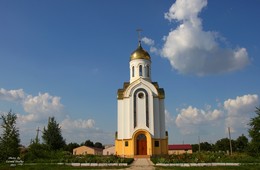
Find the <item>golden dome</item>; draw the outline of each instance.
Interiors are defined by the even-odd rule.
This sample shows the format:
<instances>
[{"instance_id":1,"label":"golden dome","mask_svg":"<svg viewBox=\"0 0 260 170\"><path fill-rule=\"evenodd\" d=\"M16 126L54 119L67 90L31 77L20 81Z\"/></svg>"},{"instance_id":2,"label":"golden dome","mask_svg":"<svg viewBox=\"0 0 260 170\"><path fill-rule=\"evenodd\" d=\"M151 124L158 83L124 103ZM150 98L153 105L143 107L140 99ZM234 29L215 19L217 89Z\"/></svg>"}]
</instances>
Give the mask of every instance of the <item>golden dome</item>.
<instances>
[{"instance_id":1,"label":"golden dome","mask_svg":"<svg viewBox=\"0 0 260 170\"><path fill-rule=\"evenodd\" d=\"M130 57L130 60L140 59L144 59L149 60L151 59L149 53L143 49L140 42L139 41L139 45L137 49L133 52L132 53Z\"/></svg>"}]
</instances>

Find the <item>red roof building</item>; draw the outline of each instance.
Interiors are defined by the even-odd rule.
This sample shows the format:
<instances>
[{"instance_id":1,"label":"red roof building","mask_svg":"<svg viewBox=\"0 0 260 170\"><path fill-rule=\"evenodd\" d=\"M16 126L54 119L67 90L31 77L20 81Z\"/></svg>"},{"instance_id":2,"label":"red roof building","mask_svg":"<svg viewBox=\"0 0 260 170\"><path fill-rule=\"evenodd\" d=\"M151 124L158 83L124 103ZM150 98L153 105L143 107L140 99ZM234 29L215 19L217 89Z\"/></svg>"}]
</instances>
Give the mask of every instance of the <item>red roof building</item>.
<instances>
[{"instance_id":1,"label":"red roof building","mask_svg":"<svg viewBox=\"0 0 260 170\"><path fill-rule=\"evenodd\" d=\"M168 145L168 154L178 154L176 155L181 154L187 153L191 154L192 152L192 146L189 144L171 144L173 145Z\"/></svg>"}]
</instances>

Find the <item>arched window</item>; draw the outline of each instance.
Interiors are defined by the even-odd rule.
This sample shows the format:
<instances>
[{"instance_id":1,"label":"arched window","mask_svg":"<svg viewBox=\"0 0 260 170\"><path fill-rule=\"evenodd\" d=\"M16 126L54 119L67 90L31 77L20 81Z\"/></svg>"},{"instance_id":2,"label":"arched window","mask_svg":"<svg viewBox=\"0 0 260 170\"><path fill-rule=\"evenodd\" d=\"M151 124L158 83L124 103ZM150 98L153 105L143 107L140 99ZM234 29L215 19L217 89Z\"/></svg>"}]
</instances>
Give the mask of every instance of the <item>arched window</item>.
<instances>
[{"instance_id":1,"label":"arched window","mask_svg":"<svg viewBox=\"0 0 260 170\"><path fill-rule=\"evenodd\" d=\"M151 76L150 75L150 71L149 64L146 68L147 77Z\"/></svg>"},{"instance_id":2,"label":"arched window","mask_svg":"<svg viewBox=\"0 0 260 170\"><path fill-rule=\"evenodd\" d=\"M139 76L143 76L143 70L142 65L139 65Z\"/></svg>"},{"instance_id":3,"label":"arched window","mask_svg":"<svg viewBox=\"0 0 260 170\"><path fill-rule=\"evenodd\" d=\"M134 77L134 66L132 66L132 77Z\"/></svg>"}]
</instances>

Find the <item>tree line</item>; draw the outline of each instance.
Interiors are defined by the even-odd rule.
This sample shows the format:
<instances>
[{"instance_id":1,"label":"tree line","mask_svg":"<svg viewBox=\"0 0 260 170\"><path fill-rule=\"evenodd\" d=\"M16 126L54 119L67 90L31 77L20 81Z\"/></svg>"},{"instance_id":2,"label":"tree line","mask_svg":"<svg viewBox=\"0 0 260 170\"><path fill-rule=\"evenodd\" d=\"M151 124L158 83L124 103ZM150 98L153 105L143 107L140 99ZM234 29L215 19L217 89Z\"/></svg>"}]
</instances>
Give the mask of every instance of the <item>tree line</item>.
<instances>
[{"instance_id":1,"label":"tree line","mask_svg":"<svg viewBox=\"0 0 260 170\"><path fill-rule=\"evenodd\" d=\"M80 145L76 143L72 143L66 144L65 140L62 136L61 132L61 128L56 121L54 117L49 117L47 126L43 128L42 136L43 142L41 143L39 142L38 135L31 143L27 149L21 150L19 129L16 125L17 115L10 110L6 115L2 115L0 116L2 133L0 136L0 162L4 162L10 157L20 157L24 160L34 161L35 160L53 159L62 158L67 155L72 153L73 149L79 146L83 145L92 147L103 148L102 143L98 142L95 143L89 140L81 143ZM236 140L231 140L232 148L233 152L246 152L253 156L259 157L260 155L260 108L256 107L255 111L256 115L255 117L250 119L248 132L251 139L250 143L244 135L239 136ZM219 139L215 144L211 144L207 142L202 143L193 145L193 151L225 151L229 150L229 146L230 142L228 138Z\"/></svg>"},{"instance_id":2,"label":"tree line","mask_svg":"<svg viewBox=\"0 0 260 170\"><path fill-rule=\"evenodd\" d=\"M206 151L222 151L226 152L226 151L230 152L230 141L231 143L233 153L234 152L245 152L249 151L249 141L247 137L243 134L240 136L235 140L231 139L231 140L227 138L223 138L217 141L216 142L215 144L207 143L209 142L204 142L197 144L192 144L192 150L193 152Z\"/></svg>"},{"instance_id":3,"label":"tree line","mask_svg":"<svg viewBox=\"0 0 260 170\"><path fill-rule=\"evenodd\" d=\"M204 151L230 151L232 147L232 149L233 152L243 152L247 153L252 156L256 156L259 157L260 155L260 108L256 107L255 113L257 113L255 117L250 119L249 124L247 124L251 127L248 129L248 134L251 138L250 142L247 137L243 134L240 136L235 140L233 139L223 138L217 141L216 142L215 144L211 144L207 142L203 142L199 144L193 144L192 147L193 152ZM230 144L231 142L231 147L230 149Z\"/></svg>"},{"instance_id":4,"label":"tree line","mask_svg":"<svg viewBox=\"0 0 260 170\"><path fill-rule=\"evenodd\" d=\"M90 140L85 141L80 144L76 143L72 143L66 144L65 140L62 135L61 128L55 119L55 117L49 117L47 126L43 128L42 134L42 138L43 142L40 144L38 136L39 128L37 133L36 138L32 140L28 148L23 148L20 144L20 138L19 129L16 125L17 115L10 110L6 115L2 114L0 118L1 122L2 135L1 133L0 138L0 162L4 162L10 157L21 157L27 160L47 159L68 154L72 154L74 148L85 145L86 146L100 148L105 148L99 141L95 143Z\"/></svg>"}]
</instances>

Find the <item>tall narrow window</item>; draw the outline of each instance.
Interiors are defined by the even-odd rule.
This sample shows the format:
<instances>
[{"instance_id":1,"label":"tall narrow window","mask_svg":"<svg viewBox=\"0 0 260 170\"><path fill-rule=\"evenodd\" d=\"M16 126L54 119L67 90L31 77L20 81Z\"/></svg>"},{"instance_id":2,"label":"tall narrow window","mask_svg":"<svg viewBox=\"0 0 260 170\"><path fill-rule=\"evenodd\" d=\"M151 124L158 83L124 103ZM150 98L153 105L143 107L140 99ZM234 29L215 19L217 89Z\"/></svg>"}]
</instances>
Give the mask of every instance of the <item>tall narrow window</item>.
<instances>
[{"instance_id":1,"label":"tall narrow window","mask_svg":"<svg viewBox=\"0 0 260 170\"><path fill-rule=\"evenodd\" d=\"M137 113L136 102L136 94L135 92L134 99L134 129L137 125L137 114L136 111Z\"/></svg>"},{"instance_id":2,"label":"tall narrow window","mask_svg":"<svg viewBox=\"0 0 260 170\"><path fill-rule=\"evenodd\" d=\"M145 121L147 127L149 127L149 109L148 94L146 90L142 88L137 90L136 90L134 94L134 116L133 114L134 120L134 129L137 125L137 114L145 114L146 119L146 123ZM137 113L137 98L142 99L142 100L145 99L145 113Z\"/></svg>"},{"instance_id":3,"label":"tall narrow window","mask_svg":"<svg viewBox=\"0 0 260 170\"><path fill-rule=\"evenodd\" d=\"M141 66L140 64L139 69L139 76L143 76L142 64Z\"/></svg>"},{"instance_id":4,"label":"tall narrow window","mask_svg":"<svg viewBox=\"0 0 260 170\"><path fill-rule=\"evenodd\" d=\"M146 126L149 127L149 107L148 104L149 106L148 101L148 94L145 90L146 98Z\"/></svg>"},{"instance_id":5,"label":"tall narrow window","mask_svg":"<svg viewBox=\"0 0 260 170\"><path fill-rule=\"evenodd\" d=\"M146 69L147 77L151 76L150 75L150 71L149 68L150 70L149 66L145 67L148 69Z\"/></svg>"},{"instance_id":6,"label":"tall narrow window","mask_svg":"<svg viewBox=\"0 0 260 170\"><path fill-rule=\"evenodd\" d=\"M134 77L134 66L132 66L132 77Z\"/></svg>"}]
</instances>

